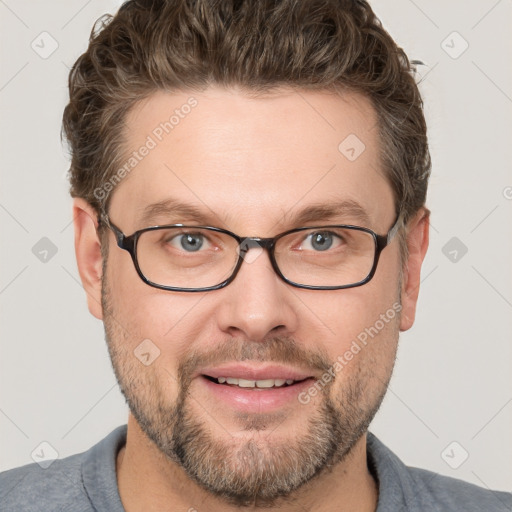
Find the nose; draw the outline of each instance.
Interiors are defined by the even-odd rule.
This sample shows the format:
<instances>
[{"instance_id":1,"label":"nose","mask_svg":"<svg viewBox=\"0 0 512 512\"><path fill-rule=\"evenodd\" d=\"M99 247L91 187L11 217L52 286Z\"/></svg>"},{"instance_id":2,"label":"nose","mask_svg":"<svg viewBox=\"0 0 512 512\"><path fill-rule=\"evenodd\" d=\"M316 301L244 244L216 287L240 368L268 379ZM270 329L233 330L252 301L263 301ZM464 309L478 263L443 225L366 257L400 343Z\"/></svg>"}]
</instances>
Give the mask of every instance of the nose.
<instances>
[{"instance_id":1,"label":"nose","mask_svg":"<svg viewBox=\"0 0 512 512\"><path fill-rule=\"evenodd\" d=\"M226 287L219 291L219 306L217 310L217 317L218 327L224 332L236 337L240 336L255 341L261 341L270 336L287 335L295 331L298 323L296 313L292 305L293 295L288 284L282 281L273 269L268 252L258 247L252 247L245 253L243 262L234 280Z\"/></svg>"}]
</instances>

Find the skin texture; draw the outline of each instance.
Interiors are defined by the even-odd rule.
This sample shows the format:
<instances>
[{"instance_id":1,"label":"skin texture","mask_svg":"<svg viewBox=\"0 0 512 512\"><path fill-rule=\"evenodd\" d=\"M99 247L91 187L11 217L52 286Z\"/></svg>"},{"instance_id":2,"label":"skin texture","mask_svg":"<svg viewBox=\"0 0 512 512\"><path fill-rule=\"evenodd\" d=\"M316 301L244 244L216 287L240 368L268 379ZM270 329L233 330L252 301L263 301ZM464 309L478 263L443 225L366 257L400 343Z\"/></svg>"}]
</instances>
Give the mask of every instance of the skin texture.
<instances>
[{"instance_id":1,"label":"skin texture","mask_svg":"<svg viewBox=\"0 0 512 512\"><path fill-rule=\"evenodd\" d=\"M420 270L428 245L428 214L421 209L406 228L409 258L401 270L397 239L382 252L375 278L361 287L332 291L305 290L289 286L275 275L266 252L243 264L235 280L224 289L197 293L171 292L150 287L139 278L128 253L116 247L114 235L110 232L108 264L101 259L95 211L82 199L75 199L73 207L77 262L91 314L103 321L113 366L131 410L126 447L120 452L117 463L120 495L126 510L255 510L280 506L280 510L376 510L378 488L366 464L366 430L380 404L392 373L400 331L408 330L413 324L419 288ZM341 96L318 92L284 90L255 100L237 89L210 88L200 93L155 93L132 109L127 120L127 149L136 150L162 121L193 96L198 103L114 189L109 210L110 219L127 235L144 227L138 220L145 205L171 197L204 210L211 225L228 229L242 236L269 237L298 226L289 222L293 214L309 205L350 199L362 204L369 216L368 228L385 235L395 220L394 196L380 166L375 112L366 98L352 93ZM402 308L306 405L294 399L277 411L243 414L219 401L196 374L203 367L244 359L256 365L272 361L309 371L316 379L349 349L358 334L370 327L397 302ZM356 160L350 162L337 148L349 134L356 134L366 148ZM160 349L160 355L149 367L142 364L133 353L143 339L149 339ZM348 215L315 222L356 224L362 224ZM186 223L190 219L161 217L150 224Z\"/></svg>"}]
</instances>

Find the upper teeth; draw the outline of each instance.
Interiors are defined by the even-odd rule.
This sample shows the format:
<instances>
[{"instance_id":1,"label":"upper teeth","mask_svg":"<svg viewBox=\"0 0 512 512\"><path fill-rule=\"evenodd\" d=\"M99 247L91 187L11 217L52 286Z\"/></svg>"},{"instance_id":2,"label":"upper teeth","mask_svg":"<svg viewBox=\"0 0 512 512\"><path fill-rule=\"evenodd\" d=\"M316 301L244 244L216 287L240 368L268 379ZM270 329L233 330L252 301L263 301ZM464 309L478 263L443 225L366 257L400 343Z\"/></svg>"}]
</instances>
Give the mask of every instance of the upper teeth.
<instances>
[{"instance_id":1,"label":"upper teeth","mask_svg":"<svg viewBox=\"0 0 512 512\"><path fill-rule=\"evenodd\" d=\"M261 388L279 387L284 385L285 383L289 385L295 381L291 379L277 379L255 380L250 380L233 378L227 377L220 377L216 379L220 383L224 383L236 385L243 387L252 388L256 387Z\"/></svg>"}]
</instances>

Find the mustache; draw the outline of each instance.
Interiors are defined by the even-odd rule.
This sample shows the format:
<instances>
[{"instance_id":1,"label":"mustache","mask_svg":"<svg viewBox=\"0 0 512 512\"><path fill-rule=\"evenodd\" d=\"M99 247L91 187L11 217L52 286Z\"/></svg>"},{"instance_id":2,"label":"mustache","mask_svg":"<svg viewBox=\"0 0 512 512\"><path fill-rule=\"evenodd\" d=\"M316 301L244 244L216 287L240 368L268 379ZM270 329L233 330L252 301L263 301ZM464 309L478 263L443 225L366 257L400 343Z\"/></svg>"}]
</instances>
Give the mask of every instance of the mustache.
<instances>
[{"instance_id":1,"label":"mustache","mask_svg":"<svg viewBox=\"0 0 512 512\"><path fill-rule=\"evenodd\" d=\"M250 361L287 364L302 369L323 373L327 371L332 364L326 352L320 347L316 350L307 349L301 346L292 337L276 336L262 341L256 341L238 338L230 338L219 344L216 348L203 351L195 349L181 361L178 367L178 380L184 388L188 388L194 374L201 368L207 366L214 366L229 362L239 362Z\"/></svg>"}]
</instances>

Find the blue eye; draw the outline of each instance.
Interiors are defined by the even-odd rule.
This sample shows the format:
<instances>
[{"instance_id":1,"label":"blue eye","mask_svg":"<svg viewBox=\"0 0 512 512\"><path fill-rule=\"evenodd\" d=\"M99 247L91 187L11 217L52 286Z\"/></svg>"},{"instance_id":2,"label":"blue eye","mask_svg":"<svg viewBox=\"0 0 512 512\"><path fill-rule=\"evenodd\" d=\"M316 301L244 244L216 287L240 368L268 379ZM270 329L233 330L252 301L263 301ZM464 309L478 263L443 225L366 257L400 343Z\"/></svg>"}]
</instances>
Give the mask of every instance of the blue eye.
<instances>
[{"instance_id":1,"label":"blue eye","mask_svg":"<svg viewBox=\"0 0 512 512\"><path fill-rule=\"evenodd\" d=\"M333 243L333 239L331 233L317 233L312 235L311 243L312 247L313 247L317 250L323 251L329 249Z\"/></svg>"},{"instance_id":2,"label":"blue eye","mask_svg":"<svg viewBox=\"0 0 512 512\"><path fill-rule=\"evenodd\" d=\"M175 248L184 250L187 252L196 252L200 250L203 246L205 242L205 238L204 235L197 233L184 233L177 235L168 240L168 243Z\"/></svg>"},{"instance_id":3,"label":"blue eye","mask_svg":"<svg viewBox=\"0 0 512 512\"><path fill-rule=\"evenodd\" d=\"M317 231L309 234L305 239L303 243L305 246L301 247L306 250L311 248L315 251L326 251L331 248L339 246L341 240L339 236L334 233L330 231Z\"/></svg>"}]
</instances>

